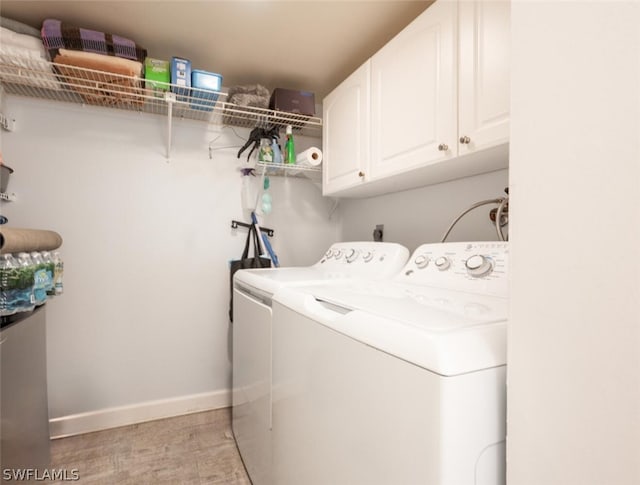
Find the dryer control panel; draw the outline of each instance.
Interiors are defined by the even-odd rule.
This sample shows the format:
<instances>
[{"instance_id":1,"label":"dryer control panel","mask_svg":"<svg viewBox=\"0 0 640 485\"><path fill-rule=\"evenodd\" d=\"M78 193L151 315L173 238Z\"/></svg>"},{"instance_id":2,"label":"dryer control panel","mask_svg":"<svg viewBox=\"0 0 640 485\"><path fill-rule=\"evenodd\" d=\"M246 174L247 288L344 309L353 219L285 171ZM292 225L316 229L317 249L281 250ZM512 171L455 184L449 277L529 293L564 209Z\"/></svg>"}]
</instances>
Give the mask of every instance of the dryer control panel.
<instances>
[{"instance_id":1,"label":"dryer control panel","mask_svg":"<svg viewBox=\"0 0 640 485\"><path fill-rule=\"evenodd\" d=\"M398 274L409 259L409 250L403 246L395 243L375 242L358 241L336 243L331 246L320 260L314 267L330 272L343 273L357 277L380 278L389 278Z\"/></svg>"},{"instance_id":2,"label":"dryer control panel","mask_svg":"<svg viewBox=\"0 0 640 485\"><path fill-rule=\"evenodd\" d=\"M508 297L508 242L489 241L487 242L460 242L425 244L418 247L410 257L408 262L394 280L398 282L429 286L440 288L504 297Z\"/></svg>"}]
</instances>

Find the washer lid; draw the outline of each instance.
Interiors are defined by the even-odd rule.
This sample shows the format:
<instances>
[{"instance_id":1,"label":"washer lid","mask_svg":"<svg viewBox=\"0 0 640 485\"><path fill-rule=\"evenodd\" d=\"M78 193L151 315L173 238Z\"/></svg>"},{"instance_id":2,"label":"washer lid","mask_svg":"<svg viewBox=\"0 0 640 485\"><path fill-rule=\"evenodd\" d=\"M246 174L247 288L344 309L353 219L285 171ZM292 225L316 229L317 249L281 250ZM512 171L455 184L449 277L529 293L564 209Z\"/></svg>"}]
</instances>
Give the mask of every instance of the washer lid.
<instances>
[{"instance_id":1,"label":"washer lid","mask_svg":"<svg viewBox=\"0 0 640 485\"><path fill-rule=\"evenodd\" d=\"M507 299L453 291L397 284L390 282L357 282L351 285L344 283L327 286L306 286L281 290L275 294L274 301L341 333L383 351L443 376L452 376L506 364L506 335ZM276 305L274 305L274 320L276 317Z\"/></svg>"}]
</instances>

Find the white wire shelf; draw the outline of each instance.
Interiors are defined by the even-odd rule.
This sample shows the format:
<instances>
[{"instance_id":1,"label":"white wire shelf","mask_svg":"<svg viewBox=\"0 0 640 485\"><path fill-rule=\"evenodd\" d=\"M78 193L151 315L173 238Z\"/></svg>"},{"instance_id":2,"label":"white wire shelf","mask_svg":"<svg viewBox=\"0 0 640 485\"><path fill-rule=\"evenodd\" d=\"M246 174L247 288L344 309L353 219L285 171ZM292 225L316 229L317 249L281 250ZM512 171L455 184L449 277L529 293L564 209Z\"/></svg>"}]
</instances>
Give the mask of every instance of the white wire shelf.
<instances>
[{"instance_id":1,"label":"white wire shelf","mask_svg":"<svg viewBox=\"0 0 640 485\"><path fill-rule=\"evenodd\" d=\"M259 168L261 173L271 176L296 177L305 177L315 181L320 181L322 174L322 168L319 166L311 166L300 164L289 164L268 162L258 161L255 168Z\"/></svg>"},{"instance_id":2,"label":"white wire shelf","mask_svg":"<svg viewBox=\"0 0 640 485\"><path fill-rule=\"evenodd\" d=\"M241 106L225 101L226 93L193 88L186 88L167 83L168 92L147 88L143 78L54 63L32 58L2 55L0 59L0 81L7 94L64 102L89 105L154 114L218 124L225 124L250 128L270 125L281 126L292 125L302 135L320 136L322 128L321 118L254 107ZM210 98L217 95L217 101Z\"/></svg>"}]
</instances>

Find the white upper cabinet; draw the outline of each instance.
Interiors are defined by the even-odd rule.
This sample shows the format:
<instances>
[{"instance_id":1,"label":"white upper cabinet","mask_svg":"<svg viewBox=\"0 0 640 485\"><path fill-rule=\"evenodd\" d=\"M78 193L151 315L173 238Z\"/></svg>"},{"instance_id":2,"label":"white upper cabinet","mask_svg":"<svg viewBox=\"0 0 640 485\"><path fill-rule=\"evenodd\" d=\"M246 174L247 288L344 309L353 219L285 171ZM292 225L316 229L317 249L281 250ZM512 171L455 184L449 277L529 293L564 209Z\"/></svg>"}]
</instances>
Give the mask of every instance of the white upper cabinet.
<instances>
[{"instance_id":1,"label":"white upper cabinet","mask_svg":"<svg viewBox=\"0 0 640 485\"><path fill-rule=\"evenodd\" d=\"M373 180L453 156L456 152L445 148L450 147L455 150L457 116L456 111L456 10L458 5L454 2L440 1L430 7L371 58L371 93L372 145L370 175Z\"/></svg>"},{"instance_id":2,"label":"white upper cabinet","mask_svg":"<svg viewBox=\"0 0 640 485\"><path fill-rule=\"evenodd\" d=\"M323 194L345 197L369 196L427 185L508 167L510 84L510 4L508 0L437 0L324 100L323 161Z\"/></svg>"},{"instance_id":3,"label":"white upper cabinet","mask_svg":"<svg viewBox=\"0 0 640 485\"><path fill-rule=\"evenodd\" d=\"M463 1L459 3L459 59L458 66L459 88L459 155L507 142L509 138L510 92L510 1Z\"/></svg>"},{"instance_id":4,"label":"white upper cabinet","mask_svg":"<svg viewBox=\"0 0 640 485\"><path fill-rule=\"evenodd\" d=\"M331 160L331 163L325 163L323 169L323 194L328 195L361 184L365 181L365 172L369 157L370 137L370 112L369 108L370 88L370 61L367 61L324 99L323 104L323 158Z\"/></svg>"}]
</instances>

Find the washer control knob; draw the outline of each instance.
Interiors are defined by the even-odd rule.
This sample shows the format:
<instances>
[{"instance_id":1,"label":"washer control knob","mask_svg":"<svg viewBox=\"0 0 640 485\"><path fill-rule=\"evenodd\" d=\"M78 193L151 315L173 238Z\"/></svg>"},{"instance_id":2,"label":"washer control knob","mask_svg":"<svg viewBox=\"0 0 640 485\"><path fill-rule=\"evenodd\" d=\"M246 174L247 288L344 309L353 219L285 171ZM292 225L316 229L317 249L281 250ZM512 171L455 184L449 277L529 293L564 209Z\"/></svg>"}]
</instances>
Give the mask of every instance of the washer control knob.
<instances>
[{"instance_id":1,"label":"washer control knob","mask_svg":"<svg viewBox=\"0 0 640 485\"><path fill-rule=\"evenodd\" d=\"M373 252L369 251L368 251L363 254L363 258L364 262L370 262L373 258Z\"/></svg>"},{"instance_id":2,"label":"washer control knob","mask_svg":"<svg viewBox=\"0 0 640 485\"><path fill-rule=\"evenodd\" d=\"M334 253L334 258L336 259L340 259L342 257L343 253L341 250L335 250Z\"/></svg>"},{"instance_id":3,"label":"washer control knob","mask_svg":"<svg viewBox=\"0 0 640 485\"><path fill-rule=\"evenodd\" d=\"M346 261L349 263L350 263L356 260L358 255L358 253L355 249L351 249L347 251L346 257Z\"/></svg>"},{"instance_id":4,"label":"washer control knob","mask_svg":"<svg viewBox=\"0 0 640 485\"><path fill-rule=\"evenodd\" d=\"M492 263L490 259L485 257L486 256L476 254L468 258L465 263L465 266L468 274L473 277L482 277L490 274L493 269Z\"/></svg>"},{"instance_id":5,"label":"washer control knob","mask_svg":"<svg viewBox=\"0 0 640 485\"><path fill-rule=\"evenodd\" d=\"M326 252L325 257L328 259L333 257L333 250L330 249Z\"/></svg>"},{"instance_id":6,"label":"washer control knob","mask_svg":"<svg viewBox=\"0 0 640 485\"><path fill-rule=\"evenodd\" d=\"M420 255L415 258L414 262L417 267L417 268L422 269L428 266L429 262L429 257L423 254L424 255Z\"/></svg>"},{"instance_id":7,"label":"washer control knob","mask_svg":"<svg viewBox=\"0 0 640 485\"><path fill-rule=\"evenodd\" d=\"M447 270L450 266L451 262L448 257L442 256L440 257L439 257L435 260L435 264L437 268L439 271L443 271Z\"/></svg>"}]
</instances>

